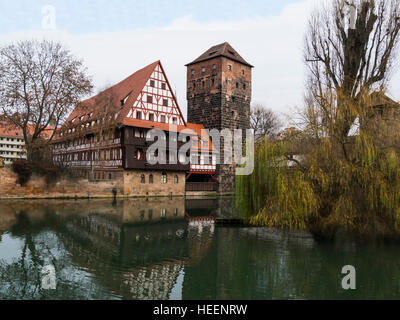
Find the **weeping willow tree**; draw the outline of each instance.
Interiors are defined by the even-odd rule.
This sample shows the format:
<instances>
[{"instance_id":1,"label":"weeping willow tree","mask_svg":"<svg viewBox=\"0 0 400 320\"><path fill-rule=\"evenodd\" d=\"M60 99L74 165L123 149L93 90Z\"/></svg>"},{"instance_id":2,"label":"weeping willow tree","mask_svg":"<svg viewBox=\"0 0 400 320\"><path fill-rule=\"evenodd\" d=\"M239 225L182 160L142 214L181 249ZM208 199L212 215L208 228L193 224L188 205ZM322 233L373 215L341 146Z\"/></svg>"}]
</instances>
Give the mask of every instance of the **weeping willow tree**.
<instances>
[{"instance_id":1,"label":"weeping willow tree","mask_svg":"<svg viewBox=\"0 0 400 320\"><path fill-rule=\"evenodd\" d=\"M400 235L400 142L399 135L400 105L388 98L385 94L399 39L400 25L400 0L359 0L352 3L341 0L333 0L314 13L310 19L304 47L305 62L309 70L305 103L298 126L302 130L289 134L277 141L265 141L256 147L254 175L237 179L238 202L254 224L274 227L305 228L326 237L332 236L340 229L371 235L394 236Z\"/></svg>"}]
</instances>

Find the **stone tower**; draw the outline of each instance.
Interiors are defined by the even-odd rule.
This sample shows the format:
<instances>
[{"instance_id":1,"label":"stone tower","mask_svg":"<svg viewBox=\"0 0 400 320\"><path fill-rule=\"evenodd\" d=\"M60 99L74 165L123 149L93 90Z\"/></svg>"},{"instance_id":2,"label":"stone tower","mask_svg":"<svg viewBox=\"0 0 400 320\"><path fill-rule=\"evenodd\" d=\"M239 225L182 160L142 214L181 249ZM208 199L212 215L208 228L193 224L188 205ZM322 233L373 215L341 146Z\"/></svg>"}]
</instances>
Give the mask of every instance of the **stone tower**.
<instances>
[{"instance_id":1,"label":"stone tower","mask_svg":"<svg viewBox=\"0 0 400 320\"><path fill-rule=\"evenodd\" d=\"M187 65L187 88L188 110L188 122L201 124L207 129L216 129L220 130L227 129L248 129L250 126L250 107L252 87L252 68L254 67L247 62L235 51L229 43L226 42L212 47L195 60ZM234 192L235 182L235 164L229 165L224 164L223 148L221 148L221 164L217 168L217 172L216 177L219 184L219 193L225 193Z\"/></svg>"}]
</instances>

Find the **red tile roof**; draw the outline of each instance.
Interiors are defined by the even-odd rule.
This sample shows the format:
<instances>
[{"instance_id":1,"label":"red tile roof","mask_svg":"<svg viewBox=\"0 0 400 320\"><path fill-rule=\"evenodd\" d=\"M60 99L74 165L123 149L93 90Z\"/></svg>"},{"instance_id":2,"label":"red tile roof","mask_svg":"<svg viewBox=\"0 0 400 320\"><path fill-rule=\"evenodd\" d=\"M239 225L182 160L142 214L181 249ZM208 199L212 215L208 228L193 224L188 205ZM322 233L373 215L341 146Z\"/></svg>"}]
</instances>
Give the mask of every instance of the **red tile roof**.
<instances>
[{"instance_id":1,"label":"red tile roof","mask_svg":"<svg viewBox=\"0 0 400 320\"><path fill-rule=\"evenodd\" d=\"M82 118L82 122L90 120L95 120L102 114L106 103L111 106L112 110L108 110L108 114L118 114L117 122L122 123L127 114L153 72L155 68L161 61L157 61L139 70L127 78L118 83L95 96L81 102L70 115L65 124L70 124L72 120ZM121 102L127 99L123 105ZM88 116L92 113L94 114L90 117Z\"/></svg>"},{"instance_id":2,"label":"red tile roof","mask_svg":"<svg viewBox=\"0 0 400 320\"><path fill-rule=\"evenodd\" d=\"M22 129L18 128L14 125L10 124L5 121L1 121L0 124L0 137L19 138L24 139L23 133ZM56 128L49 126L43 131L42 136L47 134L50 136L45 138L49 138L52 133L52 131ZM33 134L34 130L34 126L32 125L28 125L28 134Z\"/></svg>"}]
</instances>

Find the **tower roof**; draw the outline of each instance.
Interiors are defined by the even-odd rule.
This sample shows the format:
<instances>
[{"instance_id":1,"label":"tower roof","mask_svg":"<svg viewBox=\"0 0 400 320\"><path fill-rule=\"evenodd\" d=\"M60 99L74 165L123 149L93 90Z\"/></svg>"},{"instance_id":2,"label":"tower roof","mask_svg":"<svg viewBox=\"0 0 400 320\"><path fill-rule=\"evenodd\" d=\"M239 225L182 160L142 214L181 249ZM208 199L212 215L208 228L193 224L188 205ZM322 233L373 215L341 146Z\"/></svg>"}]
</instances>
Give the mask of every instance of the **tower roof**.
<instances>
[{"instance_id":1,"label":"tower roof","mask_svg":"<svg viewBox=\"0 0 400 320\"><path fill-rule=\"evenodd\" d=\"M217 45L214 46L209 49L195 60L185 65L189 66L194 64L212 59L218 57L222 56L253 68L254 67L250 64L240 56L237 52L228 42L224 42L224 43Z\"/></svg>"}]
</instances>

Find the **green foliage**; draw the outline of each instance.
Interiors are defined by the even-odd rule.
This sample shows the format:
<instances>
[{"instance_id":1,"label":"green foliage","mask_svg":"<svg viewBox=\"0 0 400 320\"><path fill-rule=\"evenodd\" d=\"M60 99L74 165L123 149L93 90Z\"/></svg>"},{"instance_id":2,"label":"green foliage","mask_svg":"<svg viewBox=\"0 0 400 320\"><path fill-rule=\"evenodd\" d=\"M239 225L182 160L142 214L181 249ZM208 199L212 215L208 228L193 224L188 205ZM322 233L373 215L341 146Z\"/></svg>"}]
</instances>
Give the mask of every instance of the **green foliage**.
<instances>
[{"instance_id":1,"label":"green foliage","mask_svg":"<svg viewBox=\"0 0 400 320\"><path fill-rule=\"evenodd\" d=\"M400 158L399 149L394 147L386 147L379 144L380 139L371 133L370 129L364 128L357 136L348 138L347 147L350 160L343 156L341 144L333 138L314 139L308 138L303 147L304 152L300 164L288 166L288 141L265 141L255 149L255 170L251 176L244 176L237 179L237 198L238 204L253 225L295 229L307 229L326 237L333 237L338 230L342 230L363 235L383 237L397 237L400 233Z\"/></svg>"}]
</instances>

